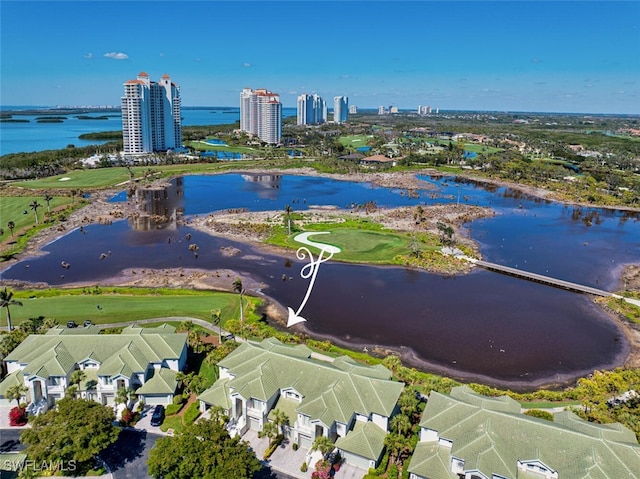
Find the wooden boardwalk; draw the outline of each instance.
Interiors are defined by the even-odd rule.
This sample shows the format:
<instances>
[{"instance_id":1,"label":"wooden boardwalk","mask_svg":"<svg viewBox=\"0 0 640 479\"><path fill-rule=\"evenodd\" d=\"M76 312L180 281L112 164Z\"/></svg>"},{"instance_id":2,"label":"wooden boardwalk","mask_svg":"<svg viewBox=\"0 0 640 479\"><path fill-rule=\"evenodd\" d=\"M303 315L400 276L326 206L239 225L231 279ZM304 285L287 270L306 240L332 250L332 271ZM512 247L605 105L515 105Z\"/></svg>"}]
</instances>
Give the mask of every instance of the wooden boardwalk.
<instances>
[{"instance_id":1,"label":"wooden boardwalk","mask_svg":"<svg viewBox=\"0 0 640 479\"><path fill-rule=\"evenodd\" d=\"M486 269L495 271L533 281L549 285L568 290L595 295L599 296L608 297L613 295L611 292L559 279L535 273L525 271L510 267L475 259L474 258L473 263Z\"/></svg>"}]
</instances>

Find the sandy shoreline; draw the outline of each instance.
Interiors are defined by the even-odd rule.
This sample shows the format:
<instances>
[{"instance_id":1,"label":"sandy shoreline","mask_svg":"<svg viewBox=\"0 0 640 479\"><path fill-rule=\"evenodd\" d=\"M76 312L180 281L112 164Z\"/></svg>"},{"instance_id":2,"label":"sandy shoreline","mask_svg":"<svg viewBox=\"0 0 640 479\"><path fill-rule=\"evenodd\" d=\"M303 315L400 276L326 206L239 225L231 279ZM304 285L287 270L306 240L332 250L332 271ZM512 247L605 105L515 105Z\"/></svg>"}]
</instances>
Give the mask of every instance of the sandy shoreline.
<instances>
[{"instance_id":1,"label":"sandy shoreline","mask_svg":"<svg viewBox=\"0 0 640 479\"><path fill-rule=\"evenodd\" d=\"M423 231L437 232L437 221L445 221L454 227L457 241L477 251L477 245L466 236L466 231L461 227L463 223L494 214L490 209L462 204L425 206L425 220L417 227L414 215L415 207L381 208L370 211L360 209L348 211L322 207L312 207L301 212L311 221L315 218L320 221L339 216L365 217L382 224L389 229L408 232ZM171 269L128 269L113 277L100 282L106 286L119 286L186 288L229 291L231 278L240 277L248 291L263 297L270 317L282 326L286 320L286 311L284 307L260 292L266 286L236 271L175 268ZM78 228L94 223L107 223L137 216L141 214L134 202L110 203L106 201L120 190L104 190L92 193L90 204L71 215L65 223L45 230L32 240L24 252L2 265L3 270L26 257L40 255L43 246ZM252 244L265 251L281 253L282 249L262 244L265 235L250 229L237 227L241 222L256 224L283 221L284 213L280 211L263 212L222 212L185 219L187 225L205 233ZM578 376L546 378L520 383L501 383L491 378L486 378L430 363L406 348L393 348L382 345L355 344L338 338L326 337L339 345L358 349L366 346L374 354L383 354L393 351L400 354L406 362L412 366L462 379L481 380L485 383L518 388L562 385L574 380ZM399 188L409 194L416 189L424 190L433 186L415 177L419 174L440 174L434 171L360 174L352 175L322 175L309 168L278 171L264 170L270 174L325 176L333 179L369 182L379 186ZM640 329L599 305L624 334L628 343L623 356L616 358L615 364L602 365L603 369L624 365L628 367L640 367ZM632 265L613 273L630 289L640 289L640 265ZM550 192L525 186L493 181L486 182L515 188L533 196L552 199ZM0 284L18 287L25 286L11 281L1 280ZM304 333L317 338L321 336L301 328ZM47 284L30 284L29 287L47 287ZM250 169L249 173L256 174L261 172ZM155 186L160 186L167 181L160 181Z\"/></svg>"}]
</instances>

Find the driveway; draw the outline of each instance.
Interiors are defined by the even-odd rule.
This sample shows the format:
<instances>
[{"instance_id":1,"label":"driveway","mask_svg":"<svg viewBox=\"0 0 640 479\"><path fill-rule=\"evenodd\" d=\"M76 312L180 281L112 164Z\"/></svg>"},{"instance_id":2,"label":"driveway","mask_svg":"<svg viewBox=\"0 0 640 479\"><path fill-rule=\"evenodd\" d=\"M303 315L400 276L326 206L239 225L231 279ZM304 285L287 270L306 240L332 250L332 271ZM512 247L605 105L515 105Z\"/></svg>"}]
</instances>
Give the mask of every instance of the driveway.
<instances>
[{"instance_id":1,"label":"driveway","mask_svg":"<svg viewBox=\"0 0 640 479\"><path fill-rule=\"evenodd\" d=\"M256 455L263 463L265 466L270 468L275 476L282 479L310 479L314 470L314 466L317 461L321 459L321 455L317 450L312 453L307 449L300 448L295 452L289 442L283 442L274 452L268 461L262 461L262 457L268 445L268 438L258 438L256 431L249 430L241 438L248 442ZM367 474L368 470L362 469L352 465L343 463L339 471L335 473L335 479L361 479ZM301 472L300 468L303 462L307 462L308 467L307 472Z\"/></svg>"},{"instance_id":2,"label":"driveway","mask_svg":"<svg viewBox=\"0 0 640 479\"><path fill-rule=\"evenodd\" d=\"M12 428L10 429L0 429L0 453L13 452L20 452L25 450L25 446L19 442L20 435L22 431L20 428Z\"/></svg>"},{"instance_id":3,"label":"driveway","mask_svg":"<svg viewBox=\"0 0 640 479\"><path fill-rule=\"evenodd\" d=\"M14 426L10 426L9 421L9 414L10 410L16 406L14 402L12 405L6 406L0 406L0 429L20 430L29 426L18 427Z\"/></svg>"},{"instance_id":4,"label":"driveway","mask_svg":"<svg viewBox=\"0 0 640 479\"><path fill-rule=\"evenodd\" d=\"M147 472L147 461L149 457L149 452L159 438L164 436L145 431L130 429L123 429L117 441L101 454L101 456L109 466L114 479L152 479Z\"/></svg>"}]
</instances>

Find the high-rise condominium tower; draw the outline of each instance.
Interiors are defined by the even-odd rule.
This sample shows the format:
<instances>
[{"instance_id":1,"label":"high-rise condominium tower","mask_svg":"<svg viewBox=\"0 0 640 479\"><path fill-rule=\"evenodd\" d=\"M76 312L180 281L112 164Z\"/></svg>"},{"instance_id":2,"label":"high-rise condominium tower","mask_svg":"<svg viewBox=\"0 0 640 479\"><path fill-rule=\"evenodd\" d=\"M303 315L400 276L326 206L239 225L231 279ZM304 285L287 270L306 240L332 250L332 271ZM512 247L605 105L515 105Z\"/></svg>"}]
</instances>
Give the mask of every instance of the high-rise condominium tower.
<instances>
[{"instance_id":1,"label":"high-rise condominium tower","mask_svg":"<svg viewBox=\"0 0 640 479\"><path fill-rule=\"evenodd\" d=\"M282 106L279 100L279 95L264 89L253 90L249 88L244 88L240 95L240 128L241 130L257 136L266 143L271 144L280 144L282 133Z\"/></svg>"},{"instance_id":2,"label":"high-rise condominium tower","mask_svg":"<svg viewBox=\"0 0 640 479\"><path fill-rule=\"evenodd\" d=\"M182 144L180 91L178 85L172 82L168 75L163 75L159 83L151 81L147 73L141 71L136 80L130 80L124 83L125 93L121 100L124 150L124 154L136 154L180 148Z\"/></svg>"},{"instance_id":3,"label":"high-rise condominium tower","mask_svg":"<svg viewBox=\"0 0 640 479\"><path fill-rule=\"evenodd\" d=\"M312 95L306 94L298 96L297 107L297 125L312 124L317 124L326 122L327 116L327 111L326 102L317 94Z\"/></svg>"},{"instance_id":4,"label":"high-rise condominium tower","mask_svg":"<svg viewBox=\"0 0 640 479\"><path fill-rule=\"evenodd\" d=\"M338 96L334 98L334 123L345 123L348 119L348 97L344 96Z\"/></svg>"}]
</instances>

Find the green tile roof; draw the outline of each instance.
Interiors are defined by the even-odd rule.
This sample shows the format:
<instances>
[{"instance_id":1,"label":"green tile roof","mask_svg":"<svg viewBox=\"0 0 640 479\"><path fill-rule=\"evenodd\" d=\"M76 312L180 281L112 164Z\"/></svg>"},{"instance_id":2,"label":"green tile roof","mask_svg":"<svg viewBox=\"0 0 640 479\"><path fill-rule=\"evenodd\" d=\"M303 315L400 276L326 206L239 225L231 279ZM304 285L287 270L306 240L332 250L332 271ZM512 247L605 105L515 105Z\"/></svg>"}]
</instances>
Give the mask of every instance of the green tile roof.
<instances>
[{"instance_id":1,"label":"green tile roof","mask_svg":"<svg viewBox=\"0 0 640 479\"><path fill-rule=\"evenodd\" d=\"M557 414L558 422L551 422L520 414L516 403L508 398L485 398L472 392L469 388L462 386L453 389L449 397L432 391L424 412L421 426L438 432L439 437L454 441L450 454L465 461L465 470L477 469L489 477L494 473L507 477L517 477L517 461L538 460L558 472L560 479L593 479L597 477L638 478L640 469L640 448L632 432L620 425L597 425L583 421L569 411ZM417 474L426 472L427 459L417 450L408 470Z\"/></svg>"},{"instance_id":2,"label":"green tile roof","mask_svg":"<svg viewBox=\"0 0 640 479\"><path fill-rule=\"evenodd\" d=\"M7 390L11 387L15 385L24 385L24 381L22 375L22 371L17 370L13 372L5 377L1 383L0 381L0 397L5 397Z\"/></svg>"},{"instance_id":3,"label":"green tile roof","mask_svg":"<svg viewBox=\"0 0 640 479\"><path fill-rule=\"evenodd\" d=\"M253 398L265 401L271 398L280 390L291 387L304 396L296 411L307 415L313 420L319 420L328 427L335 421L349 423L355 412L368 417L373 412L387 417L391 415L404 385L390 380L391 372L382 366L371 367L359 364L348 358L338 358L333 363L311 359L311 350L303 345L294 346L286 345L273 338L268 338L259 343L244 343L220 362L219 366L229 371L234 377L228 382L231 389L246 399Z\"/></svg>"},{"instance_id":4,"label":"green tile roof","mask_svg":"<svg viewBox=\"0 0 640 479\"><path fill-rule=\"evenodd\" d=\"M198 399L208 404L213 404L221 407L228 412L232 406L228 384L229 382L229 378L223 378L215 382L213 386L209 388L198 396Z\"/></svg>"},{"instance_id":5,"label":"green tile roof","mask_svg":"<svg viewBox=\"0 0 640 479\"><path fill-rule=\"evenodd\" d=\"M101 364L97 375L110 375L122 374L128 377L135 372L143 373L151 361L157 363L168 359L179 359L186 344L187 335L183 333L174 333L172 328L138 328L128 328L128 333L116 335L96 335L87 328L76 328L81 331L87 330L87 334L61 334L60 331L44 335L31 335L4 359L8 362L17 362L25 366L23 372L30 375L35 374L45 377L61 375L66 375L74 369L76 364L89 358Z\"/></svg>"},{"instance_id":6,"label":"green tile roof","mask_svg":"<svg viewBox=\"0 0 640 479\"><path fill-rule=\"evenodd\" d=\"M300 403L296 400L287 398L281 395L278 399L273 408L269 413L268 419L274 420L274 411L279 410L285 413L289 421L289 425L293 426L297 419L297 414L296 410Z\"/></svg>"},{"instance_id":7,"label":"green tile roof","mask_svg":"<svg viewBox=\"0 0 640 479\"><path fill-rule=\"evenodd\" d=\"M27 458L27 455L22 453L0 453L0 471L7 471L14 472L19 471L22 467Z\"/></svg>"},{"instance_id":8,"label":"green tile roof","mask_svg":"<svg viewBox=\"0 0 640 479\"><path fill-rule=\"evenodd\" d=\"M369 421L365 422L360 421L356 421L352 430L348 432L345 437L338 438L335 444L336 447L344 451L352 453L371 460L378 461L384 448L384 440L387 433L374 423Z\"/></svg>"},{"instance_id":9,"label":"green tile roof","mask_svg":"<svg viewBox=\"0 0 640 479\"><path fill-rule=\"evenodd\" d=\"M419 442L416 447L408 467L409 471L417 475L431 479L458 479L458 476L451 471L451 466L450 449L440 446L435 442Z\"/></svg>"},{"instance_id":10,"label":"green tile roof","mask_svg":"<svg viewBox=\"0 0 640 479\"><path fill-rule=\"evenodd\" d=\"M177 379L176 381L177 372L167 368L153 369L153 376L148 379L141 387L136 390L136 394L152 395L161 394L174 394L177 387Z\"/></svg>"},{"instance_id":11,"label":"green tile roof","mask_svg":"<svg viewBox=\"0 0 640 479\"><path fill-rule=\"evenodd\" d=\"M95 368L86 368L82 371L85 373L85 377L80 384L78 388L82 391L95 390L98 382L97 369Z\"/></svg>"}]
</instances>

